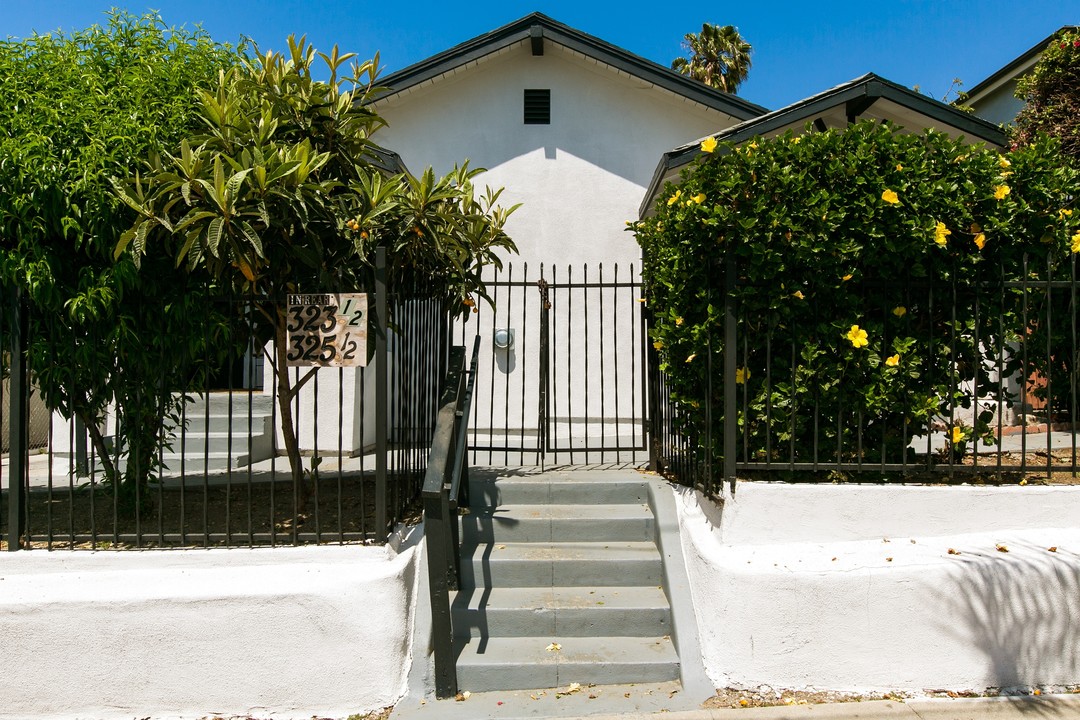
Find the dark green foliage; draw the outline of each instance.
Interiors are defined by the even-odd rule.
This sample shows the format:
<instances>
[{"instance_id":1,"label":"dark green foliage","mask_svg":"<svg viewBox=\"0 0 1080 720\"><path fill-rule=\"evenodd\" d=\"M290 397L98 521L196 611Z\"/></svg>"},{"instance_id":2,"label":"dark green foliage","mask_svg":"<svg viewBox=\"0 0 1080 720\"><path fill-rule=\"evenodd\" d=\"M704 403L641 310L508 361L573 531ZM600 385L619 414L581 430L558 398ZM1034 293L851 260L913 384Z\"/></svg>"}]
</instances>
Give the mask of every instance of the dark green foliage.
<instances>
[{"instance_id":1,"label":"dark green foliage","mask_svg":"<svg viewBox=\"0 0 1080 720\"><path fill-rule=\"evenodd\" d=\"M1037 301L1029 297L1028 329L1023 329L1021 289L1003 287L1005 281L1067 279L1080 244L1080 212L1073 214L1078 174L1057 164L1057 145L1045 139L1008 155L964 144L940 133L906 134L866 121L842 131L812 132L718 148L685 172L680 186L668 186L653 215L633 227L643 250L647 302L656 319L654 338L676 399L688 413L690 432L702 437L705 403L712 403L717 448L721 437L724 263L727 254L738 270L740 400L747 410L739 418L752 458L787 457L792 446L802 459L815 443L837 460L852 460L855 443L840 440L858 429L866 439L863 460L893 456L937 417L972 402L962 384L973 383L976 396L1005 399L991 365L1008 378L1019 369L1019 358L1004 351L1022 340L1045 344ZM975 426L956 424L950 434L958 451L974 436L989 437L989 412L977 413ZM705 397L707 339L711 338L714 396Z\"/></svg>"},{"instance_id":2,"label":"dark green foliage","mask_svg":"<svg viewBox=\"0 0 1080 720\"><path fill-rule=\"evenodd\" d=\"M1031 73L1021 78L1018 83L1016 96L1025 101L1025 106L1018 115L1011 130L1013 141L1019 145L1031 144L1039 133L1045 133L1060 140L1062 154L1075 165L1080 157L1080 32L1066 32L1051 41Z\"/></svg>"},{"instance_id":3,"label":"dark green foliage","mask_svg":"<svg viewBox=\"0 0 1080 720\"><path fill-rule=\"evenodd\" d=\"M108 179L137 165L140 159L173 145L195 128L193 94L238 58L230 48L215 43L202 31L167 29L159 17L112 12L106 25L68 34L36 35L28 39L0 41L0 277L7 291L18 288L30 306L30 366L46 403L66 416L82 418L101 457L108 481L120 479L111 461L118 456L127 461L122 483L126 499L153 469L162 417L176 414L181 401L175 392L185 390L200 374L207 341L220 341L208 332L201 298L204 284L170 271L173 259L160 253L149 257L141 274L128 257L114 264L113 248L135 215L115 197ZM119 453L107 450L103 436L105 413L115 404L121 442Z\"/></svg>"}]
</instances>

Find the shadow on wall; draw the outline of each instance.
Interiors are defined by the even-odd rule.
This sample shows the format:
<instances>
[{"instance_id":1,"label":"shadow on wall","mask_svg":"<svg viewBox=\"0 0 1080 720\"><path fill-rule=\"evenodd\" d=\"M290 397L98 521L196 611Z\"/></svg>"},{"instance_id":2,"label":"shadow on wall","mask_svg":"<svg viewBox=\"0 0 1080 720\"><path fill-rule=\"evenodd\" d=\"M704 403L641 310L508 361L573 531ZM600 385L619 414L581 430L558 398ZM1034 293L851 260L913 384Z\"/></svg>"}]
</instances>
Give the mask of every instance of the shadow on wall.
<instances>
[{"instance_id":1,"label":"shadow on wall","mask_svg":"<svg viewBox=\"0 0 1080 720\"><path fill-rule=\"evenodd\" d=\"M980 649L988 657L988 674L995 686L1003 689L1036 686L1072 685L1080 681L1080 554L1059 549L1055 553L1044 547L1023 543L1009 546L1009 552L965 554L958 557L958 570L940 592L940 599L949 611L942 616L967 618L966 625L943 627L945 632ZM1034 704L1018 704L1027 713L1051 716L1060 714L1057 709Z\"/></svg>"}]
</instances>

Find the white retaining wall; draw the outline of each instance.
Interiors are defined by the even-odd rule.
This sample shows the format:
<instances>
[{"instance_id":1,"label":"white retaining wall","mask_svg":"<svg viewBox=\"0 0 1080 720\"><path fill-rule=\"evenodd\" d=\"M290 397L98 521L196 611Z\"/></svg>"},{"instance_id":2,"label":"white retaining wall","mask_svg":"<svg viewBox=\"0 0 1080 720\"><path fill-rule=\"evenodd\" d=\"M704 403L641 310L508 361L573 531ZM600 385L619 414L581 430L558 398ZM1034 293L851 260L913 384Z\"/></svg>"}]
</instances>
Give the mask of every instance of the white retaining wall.
<instances>
[{"instance_id":1,"label":"white retaining wall","mask_svg":"<svg viewBox=\"0 0 1080 720\"><path fill-rule=\"evenodd\" d=\"M811 687L844 690L957 690L1080 684L1080 488L1017 487L1001 488L941 487L809 486L740 483L722 510L700 494L679 490L680 525L700 631L705 670L717 686Z\"/></svg>"},{"instance_id":2,"label":"white retaining wall","mask_svg":"<svg viewBox=\"0 0 1080 720\"><path fill-rule=\"evenodd\" d=\"M0 676L0 718L6 719L175 717L246 714L279 718L341 717L391 705L404 694L410 656L417 555L415 546L398 554L388 547L335 547L127 552L19 552L0 558L0 635L6 669Z\"/></svg>"}]
</instances>

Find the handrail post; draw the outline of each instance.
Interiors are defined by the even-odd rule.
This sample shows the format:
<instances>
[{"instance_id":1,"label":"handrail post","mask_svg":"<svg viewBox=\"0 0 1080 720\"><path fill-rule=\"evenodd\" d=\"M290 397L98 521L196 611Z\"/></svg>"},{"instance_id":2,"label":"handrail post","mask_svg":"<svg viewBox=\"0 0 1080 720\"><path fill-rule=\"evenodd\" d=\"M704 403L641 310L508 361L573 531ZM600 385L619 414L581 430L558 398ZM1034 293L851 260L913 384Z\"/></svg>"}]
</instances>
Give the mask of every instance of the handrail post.
<instances>
[{"instance_id":1,"label":"handrail post","mask_svg":"<svg viewBox=\"0 0 1080 720\"><path fill-rule=\"evenodd\" d=\"M453 637L447 568L451 549L446 539L450 534L449 524L457 519L450 517L447 493L443 491L435 497L425 496L423 503L424 509L424 528L428 558L428 571L432 616L433 648L437 697L442 698L451 697L457 694L457 683L455 661L453 650Z\"/></svg>"}]
</instances>

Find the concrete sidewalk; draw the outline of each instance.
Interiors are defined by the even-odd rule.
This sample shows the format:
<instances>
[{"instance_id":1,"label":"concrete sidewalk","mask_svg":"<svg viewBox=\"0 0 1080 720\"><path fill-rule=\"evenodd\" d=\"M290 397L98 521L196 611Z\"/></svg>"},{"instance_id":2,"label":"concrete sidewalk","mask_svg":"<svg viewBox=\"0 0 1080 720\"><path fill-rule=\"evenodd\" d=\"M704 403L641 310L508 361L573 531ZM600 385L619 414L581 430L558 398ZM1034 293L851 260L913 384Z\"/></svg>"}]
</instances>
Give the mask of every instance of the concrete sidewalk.
<instances>
[{"instance_id":1,"label":"concrete sidewalk","mask_svg":"<svg viewBox=\"0 0 1080 720\"><path fill-rule=\"evenodd\" d=\"M941 698L874 701L747 708L743 709L708 709L640 714L607 714L580 716L593 720L884 720L1028 720L1034 718L1051 720L1080 718L1080 694L1065 695L1019 696L979 698Z\"/></svg>"}]
</instances>

